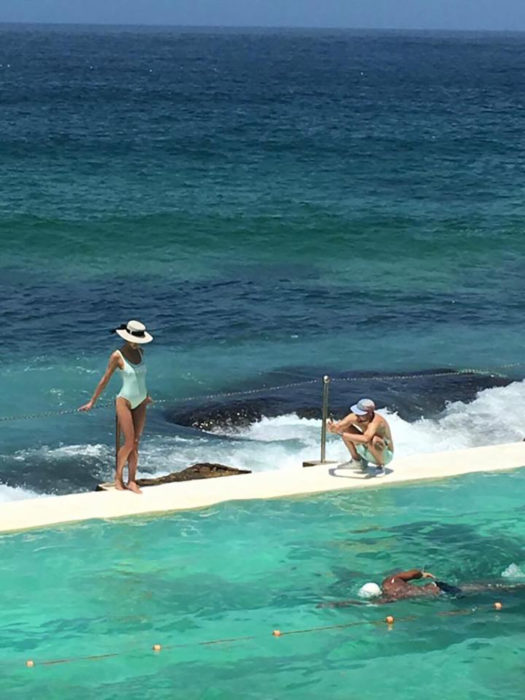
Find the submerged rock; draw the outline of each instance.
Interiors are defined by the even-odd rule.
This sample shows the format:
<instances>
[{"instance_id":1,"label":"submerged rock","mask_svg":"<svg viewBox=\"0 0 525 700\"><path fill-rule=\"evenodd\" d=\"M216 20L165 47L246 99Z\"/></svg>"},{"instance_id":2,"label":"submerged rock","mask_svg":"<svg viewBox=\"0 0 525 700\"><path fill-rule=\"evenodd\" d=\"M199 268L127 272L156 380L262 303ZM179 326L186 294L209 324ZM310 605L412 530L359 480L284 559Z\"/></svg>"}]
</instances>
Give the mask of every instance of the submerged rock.
<instances>
[{"instance_id":1,"label":"submerged rock","mask_svg":"<svg viewBox=\"0 0 525 700\"><path fill-rule=\"evenodd\" d=\"M175 472L161 477L145 478L137 479L138 486L150 486L183 481L222 477L252 473L248 470L243 470L215 463L197 463L179 472Z\"/></svg>"},{"instance_id":2,"label":"submerged rock","mask_svg":"<svg viewBox=\"0 0 525 700\"><path fill-rule=\"evenodd\" d=\"M235 430L247 427L261 420L263 416L273 416L285 413L290 409L283 400L278 397L274 398L260 397L241 400L226 401L222 403L208 403L202 406L169 410L166 415L168 421L181 425L212 432L215 428Z\"/></svg>"}]
</instances>

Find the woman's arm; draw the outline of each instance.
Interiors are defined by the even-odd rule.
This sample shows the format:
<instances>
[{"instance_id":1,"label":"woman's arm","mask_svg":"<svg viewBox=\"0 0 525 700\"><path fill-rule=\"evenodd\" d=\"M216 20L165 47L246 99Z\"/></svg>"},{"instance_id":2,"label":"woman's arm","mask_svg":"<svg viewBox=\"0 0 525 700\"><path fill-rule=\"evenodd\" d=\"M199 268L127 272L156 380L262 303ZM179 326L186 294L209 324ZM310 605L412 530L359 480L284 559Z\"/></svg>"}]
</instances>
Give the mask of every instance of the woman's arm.
<instances>
[{"instance_id":1,"label":"woman's arm","mask_svg":"<svg viewBox=\"0 0 525 700\"><path fill-rule=\"evenodd\" d=\"M116 350L110 357L106 371L98 384L89 402L79 407L78 411L89 411L94 407L97 400L107 385L115 370L119 367L121 362L119 353Z\"/></svg>"}]
</instances>

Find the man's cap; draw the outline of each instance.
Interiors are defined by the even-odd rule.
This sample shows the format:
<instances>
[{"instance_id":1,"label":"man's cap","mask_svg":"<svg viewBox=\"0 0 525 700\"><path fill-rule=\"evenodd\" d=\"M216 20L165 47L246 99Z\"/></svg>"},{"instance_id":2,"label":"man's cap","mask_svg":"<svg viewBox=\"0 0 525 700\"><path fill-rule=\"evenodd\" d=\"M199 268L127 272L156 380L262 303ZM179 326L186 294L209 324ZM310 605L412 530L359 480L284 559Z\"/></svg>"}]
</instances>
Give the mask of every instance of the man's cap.
<instances>
[{"instance_id":1,"label":"man's cap","mask_svg":"<svg viewBox=\"0 0 525 700\"><path fill-rule=\"evenodd\" d=\"M354 414L359 415L366 415L367 413L374 412L376 408L374 401L366 398L362 398L355 404L351 406L351 410Z\"/></svg>"}]
</instances>

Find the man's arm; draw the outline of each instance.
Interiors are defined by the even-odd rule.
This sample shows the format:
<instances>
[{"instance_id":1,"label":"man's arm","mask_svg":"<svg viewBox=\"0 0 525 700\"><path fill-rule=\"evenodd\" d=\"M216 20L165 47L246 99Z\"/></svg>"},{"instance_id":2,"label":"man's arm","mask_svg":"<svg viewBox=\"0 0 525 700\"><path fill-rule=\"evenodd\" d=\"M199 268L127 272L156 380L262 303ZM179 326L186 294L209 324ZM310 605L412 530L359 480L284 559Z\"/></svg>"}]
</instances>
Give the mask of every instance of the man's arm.
<instances>
[{"instance_id":1,"label":"man's arm","mask_svg":"<svg viewBox=\"0 0 525 700\"><path fill-rule=\"evenodd\" d=\"M332 421L327 423L328 430L333 433L342 433L356 421L356 417L352 412L339 421Z\"/></svg>"},{"instance_id":2,"label":"man's arm","mask_svg":"<svg viewBox=\"0 0 525 700\"><path fill-rule=\"evenodd\" d=\"M377 434L379 425L381 424L381 418L377 413L373 419L368 426L366 430L363 434L364 442L371 442L372 438Z\"/></svg>"}]
</instances>

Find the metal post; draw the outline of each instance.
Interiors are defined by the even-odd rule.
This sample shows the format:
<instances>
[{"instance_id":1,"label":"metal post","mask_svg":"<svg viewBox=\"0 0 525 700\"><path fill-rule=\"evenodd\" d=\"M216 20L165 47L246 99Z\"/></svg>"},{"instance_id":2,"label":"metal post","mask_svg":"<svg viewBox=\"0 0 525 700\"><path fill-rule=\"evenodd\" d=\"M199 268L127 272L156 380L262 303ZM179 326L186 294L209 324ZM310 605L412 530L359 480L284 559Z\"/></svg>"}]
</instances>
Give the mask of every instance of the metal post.
<instances>
[{"instance_id":1,"label":"metal post","mask_svg":"<svg viewBox=\"0 0 525 700\"><path fill-rule=\"evenodd\" d=\"M321 438L321 457L320 461L323 465L326 461L326 436L327 430L328 408L330 378L328 375L324 375L323 380L322 405L322 415Z\"/></svg>"},{"instance_id":2,"label":"metal post","mask_svg":"<svg viewBox=\"0 0 525 700\"><path fill-rule=\"evenodd\" d=\"M328 415L329 395L329 389L331 380L328 375L324 375L322 379L323 384L322 399L322 415L321 438L321 451L320 460L310 460L303 462L303 467L308 467L322 465L331 463L331 461L326 459L326 448L327 426Z\"/></svg>"}]
</instances>

